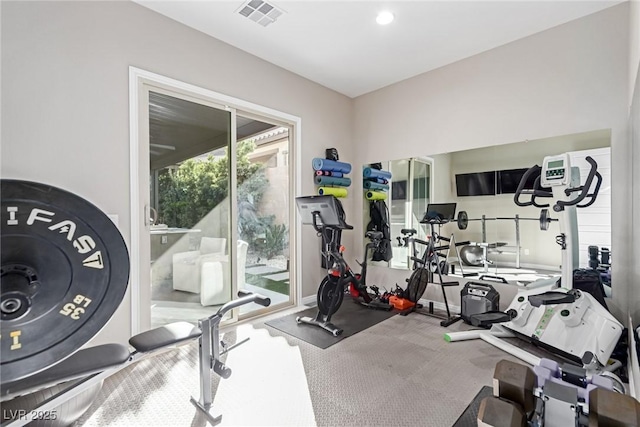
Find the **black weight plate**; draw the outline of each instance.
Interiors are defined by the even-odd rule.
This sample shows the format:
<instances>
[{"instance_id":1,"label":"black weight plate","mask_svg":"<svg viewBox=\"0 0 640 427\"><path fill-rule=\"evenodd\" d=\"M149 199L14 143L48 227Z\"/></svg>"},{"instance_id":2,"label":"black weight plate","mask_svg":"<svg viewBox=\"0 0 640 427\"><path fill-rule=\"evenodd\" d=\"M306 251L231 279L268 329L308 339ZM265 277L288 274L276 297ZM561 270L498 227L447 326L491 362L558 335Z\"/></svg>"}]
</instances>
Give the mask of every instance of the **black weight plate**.
<instances>
[{"instance_id":1,"label":"black weight plate","mask_svg":"<svg viewBox=\"0 0 640 427\"><path fill-rule=\"evenodd\" d=\"M551 221L549 217L549 213L548 209L542 209L540 215L539 219L540 231L544 231L548 230L549 226L549 224Z\"/></svg>"},{"instance_id":2,"label":"black weight plate","mask_svg":"<svg viewBox=\"0 0 640 427\"><path fill-rule=\"evenodd\" d=\"M112 316L124 297L128 285L129 271L129 259L126 245L116 226L102 211L89 202L67 191L44 184L14 180L2 180L0 185L1 209L1 312L0 379L4 385L44 370L71 355L98 333Z\"/></svg>"},{"instance_id":3,"label":"black weight plate","mask_svg":"<svg viewBox=\"0 0 640 427\"><path fill-rule=\"evenodd\" d=\"M318 290L317 297L317 303L320 313L324 315L330 315L336 312L342 304L344 296L344 290L340 284L338 278L330 275L323 279ZM337 296L337 301L333 298Z\"/></svg>"},{"instance_id":4,"label":"black weight plate","mask_svg":"<svg viewBox=\"0 0 640 427\"><path fill-rule=\"evenodd\" d=\"M466 211L461 211L458 213L457 220L458 229L463 230L467 229L469 220Z\"/></svg>"}]
</instances>

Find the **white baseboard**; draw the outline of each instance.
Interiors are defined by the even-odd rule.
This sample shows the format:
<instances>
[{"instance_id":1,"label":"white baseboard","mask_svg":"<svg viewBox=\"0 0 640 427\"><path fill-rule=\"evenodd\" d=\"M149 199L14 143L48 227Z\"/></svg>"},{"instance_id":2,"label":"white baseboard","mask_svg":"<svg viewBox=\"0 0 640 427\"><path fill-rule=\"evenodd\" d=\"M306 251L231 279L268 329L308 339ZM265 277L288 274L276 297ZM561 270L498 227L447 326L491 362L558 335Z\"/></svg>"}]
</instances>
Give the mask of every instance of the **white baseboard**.
<instances>
[{"instance_id":1,"label":"white baseboard","mask_svg":"<svg viewBox=\"0 0 640 427\"><path fill-rule=\"evenodd\" d=\"M315 295L312 295L302 298L301 302L303 305L310 306L316 306L317 304L317 296Z\"/></svg>"},{"instance_id":2,"label":"white baseboard","mask_svg":"<svg viewBox=\"0 0 640 427\"><path fill-rule=\"evenodd\" d=\"M425 299L420 299L419 302L421 304L425 307L428 307L429 302L432 302L435 309L446 311L446 307L444 303L445 302L436 301L432 301ZM449 305L449 309L451 313L459 314L462 307L450 304Z\"/></svg>"},{"instance_id":3,"label":"white baseboard","mask_svg":"<svg viewBox=\"0 0 640 427\"><path fill-rule=\"evenodd\" d=\"M301 303L307 306L317 306L317 299L316 295L313 295L302 298ZM446 310L446 306L445 306L444 302L437 301L433 301L433 305L435 309ZM460 313L460 307L455 305L449 304L449 308L451 312ZM420 299L419 303L426 307L428 307L430 300Z\"/></svg>"}]
</instances>

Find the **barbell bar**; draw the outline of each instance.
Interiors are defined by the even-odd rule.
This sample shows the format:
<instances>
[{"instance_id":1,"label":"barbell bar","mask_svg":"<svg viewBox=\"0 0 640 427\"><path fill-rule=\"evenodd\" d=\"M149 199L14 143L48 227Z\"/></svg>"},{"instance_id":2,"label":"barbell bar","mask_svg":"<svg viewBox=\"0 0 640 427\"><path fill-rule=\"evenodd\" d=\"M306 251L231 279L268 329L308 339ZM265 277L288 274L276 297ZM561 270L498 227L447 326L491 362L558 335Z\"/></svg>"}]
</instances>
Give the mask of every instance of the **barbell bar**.
<instances>
[{"instance_id":1,"label":"barbell bar","mask_svg":"<svg viewBox=\"0 0 640 427\"><path fill-rule=\"evenodd\" d=\"M499 217L491 218L487 217L479 218L468 218L468 215L466 211L461 211L458 213L456 221L459 229L463 230L467 229L469 221L485 221L508 220L518 221L523 220L539 221L540 230L544 231L548 230L550 222L554 221L558 221L558 219L550 218L548 209L542 209L539 217L535 218L519 217L520 216L512 217Z\"/></svg>"}]
</instances>

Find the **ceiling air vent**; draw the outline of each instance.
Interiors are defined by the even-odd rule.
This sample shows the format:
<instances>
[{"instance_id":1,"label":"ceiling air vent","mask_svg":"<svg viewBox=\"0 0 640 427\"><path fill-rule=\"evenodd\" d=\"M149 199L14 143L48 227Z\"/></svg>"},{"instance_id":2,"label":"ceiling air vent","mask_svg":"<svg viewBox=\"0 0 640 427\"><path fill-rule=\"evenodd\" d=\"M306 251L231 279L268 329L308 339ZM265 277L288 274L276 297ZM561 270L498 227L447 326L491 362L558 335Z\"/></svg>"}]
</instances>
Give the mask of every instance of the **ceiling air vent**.
<instances>
[{"instance_id":1,"label":"ceiling air vent","mask_svg":"<svg viewBox=\"0 0 640 427\"><path fill-rule=\"evenodd\" d=\"M274 22L284 13L284 11L271 3L260 0L249 0L240 7L237 12L243 16L248 18L257 23L265 27Z\"/></svg>"}]
</instances>

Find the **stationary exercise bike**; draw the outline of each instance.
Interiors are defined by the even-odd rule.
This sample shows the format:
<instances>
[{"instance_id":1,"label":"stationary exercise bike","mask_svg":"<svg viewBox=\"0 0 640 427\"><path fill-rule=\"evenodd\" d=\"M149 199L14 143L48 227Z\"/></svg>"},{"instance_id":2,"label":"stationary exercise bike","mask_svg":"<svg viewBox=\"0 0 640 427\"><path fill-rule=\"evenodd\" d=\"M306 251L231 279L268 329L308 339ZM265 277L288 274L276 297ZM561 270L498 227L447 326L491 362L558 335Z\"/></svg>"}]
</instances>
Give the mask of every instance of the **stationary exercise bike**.
<instances>
[{"instance_id":1,"label":"stationary exercise bike","mask_svg":"<svg viewBox=\"0 0 640 427\"><path fill-rule=\"evenodd\" d=\"M403 297L416 304L400 314L404 315L413 312L441 319L440 325L446 327L458 321L462 317L452 314L444 287L459 286L458 281L445 281L442 276L448 274L448 267L447 260L452 238L446 238L435 231L435 226L441 226L451 221L455 215L456 203L445 203L433 204L429 203L421 223L430 225L430 235L427 241L413 237L409 239L412 254L411 259L414 263L413 271L407 282L408 284ZM426 290L428 283L440 285L446 312L446 315L434 312L433 301L429 303L428 310L419 310L424 307L418 302ZM424 249L420 258L415 255L419 252L416 248L416 244L424 245ZM470 242L457 243L453 240L455 250L460 245L465 245ZM439 245L441 241L445 241L447 245ZM438 277L438 282L434 281L436 273ZM441 253L446 249L446 254Z\"/></svg>"},{"instance_id":2,"label":"stationary exercise bike","mask_svg":"<svg viewBox=\"0 0 640 427\"><path fill-rule=\"evenodd\" d=\"M318 289L317 298L318 313L315 318L305 317L296 318L297 322L318 326L337 336L344 331L330 322L332 316L342 304L347 286L349 291L356 301L362 305L371 308L385 310L391 310L392 306L369 294L366 283L367 261L370 250L376 250L383 238L383 232L369 231L365 236L371 240L365 247L365 258L361 264L361 273L354 273L347 263L342 254L344 249L339 245L338 238L340 231L354 228L345 222L344 213L337 199L333 196L310 196L296 198L297 207L301 215L303 224L312 225L326 244L322 251L329 267L327 275L322 281Z\"/></svg>"},{"instance_id":3,"label":"stationary exercise bike","mask_svg":"<svg viewBox=\"0 0 640 427\"><path fill-rule=\"evenodd\" d=\"M560 287L554 278L547 286L518 292L506 312L491 312L472 316L472 323L478 326L491 325L491 331L470 331L446 334L444 340L453 341L480 338L533 365L539 364L540 359L500 339L504 337L517 336L584 366L590 372L606 371L609 359L622 333L622 324L588 292L574 287L573 274L578 265L578 241L576 209L587 207L595 202L602 179L597 170L597 163L590 157L585 157L591 167L584 185L580 185L580 169L571 166L569 154L545 157L542 167L534 166L524 174L513 200L520 206L549 207L548 203L538 202L537 197L555 198L553 209L560 214L560 234L555 238L562 250L562 271ZM524 184L530 176L537 173L542 175L536 179L535 190L523 190ZM530 195L530 200L523 202L519 198L525 194ZM550 192L539 188L551 188Z\"/></svg>"}]
</instances>

